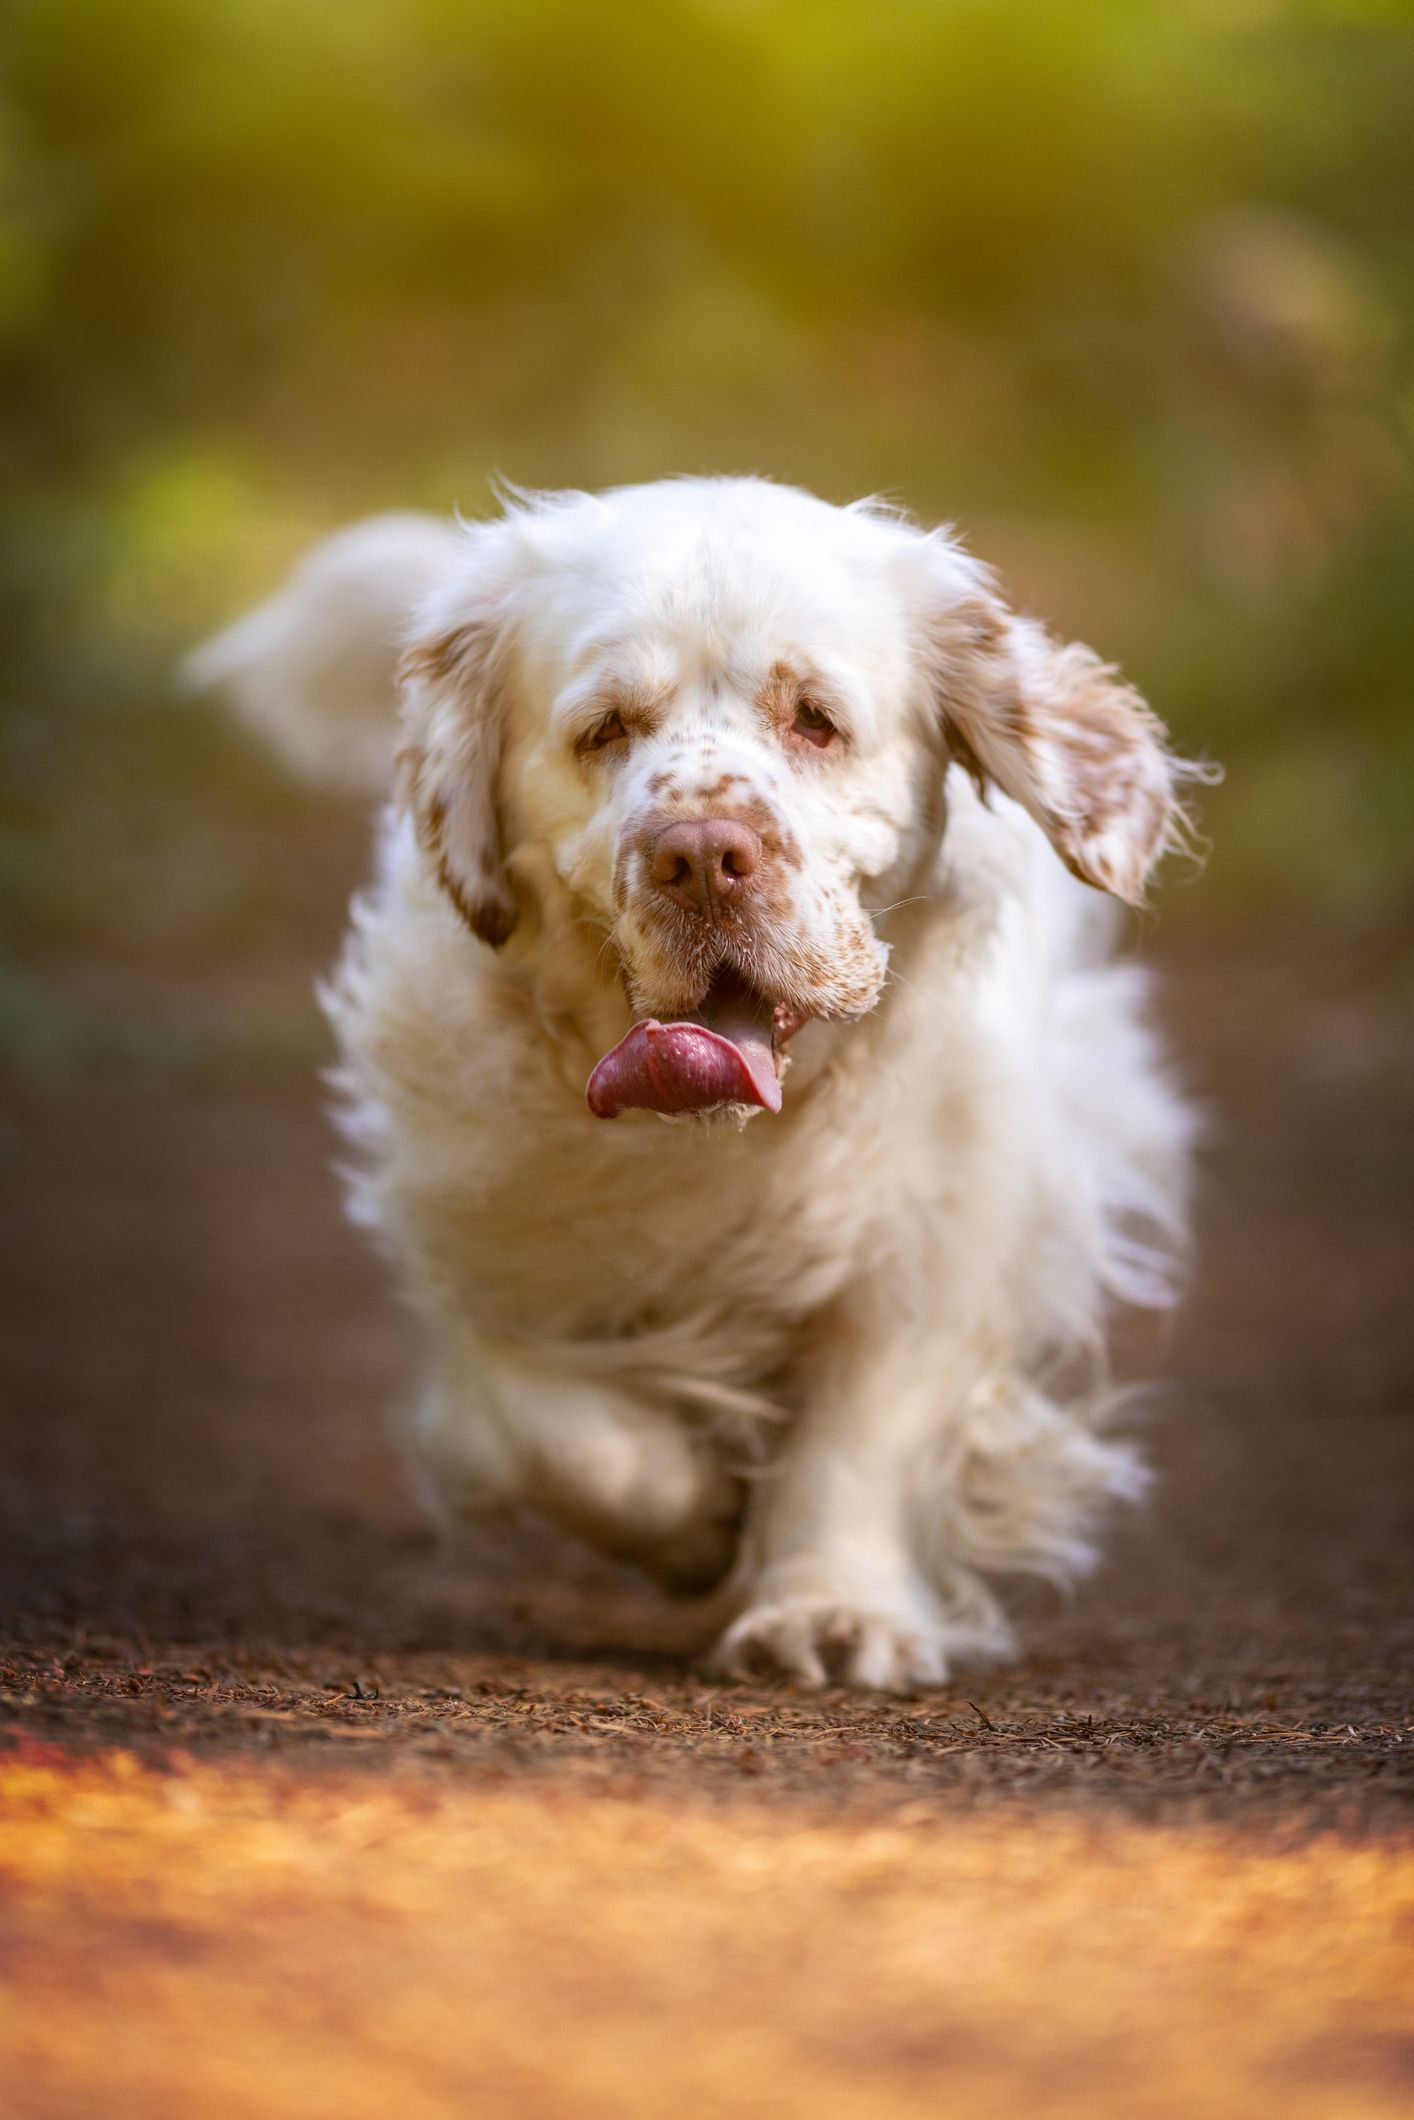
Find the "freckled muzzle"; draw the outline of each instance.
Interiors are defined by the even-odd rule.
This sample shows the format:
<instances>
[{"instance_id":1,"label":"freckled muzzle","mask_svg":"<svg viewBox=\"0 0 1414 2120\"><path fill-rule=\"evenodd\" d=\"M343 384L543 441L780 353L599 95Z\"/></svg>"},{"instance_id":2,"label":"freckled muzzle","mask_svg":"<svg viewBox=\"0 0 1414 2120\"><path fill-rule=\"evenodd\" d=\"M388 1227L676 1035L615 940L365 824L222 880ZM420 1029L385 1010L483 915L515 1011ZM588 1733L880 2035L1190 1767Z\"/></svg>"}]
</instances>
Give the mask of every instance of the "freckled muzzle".
<instances>
[{"instance_id":1,"label":"freckled muzzle","mask_svg":"<svg viewBox=\"0 0 1414 2120\"><path fill-rule=\"evenodd\" d=\"M786 1044L809 1018L857 1015L872 1006L882 977L884 955L866 915L810 886L800 842L777 807L736 774L729 792L719 784L697 791L695 800L714 803L709 815L673 813L695 799L684 790L652 790L673 797L674 807L631 820L615 865L614 905L624 923L630 992L673 997L658 1005L683 1012L667 1021L646 1014L594 1068L585 1091L590 1112L607 1119L636 1108L677 1116L731 1106L779 1112Z\"/></svg>"}]
</instances>

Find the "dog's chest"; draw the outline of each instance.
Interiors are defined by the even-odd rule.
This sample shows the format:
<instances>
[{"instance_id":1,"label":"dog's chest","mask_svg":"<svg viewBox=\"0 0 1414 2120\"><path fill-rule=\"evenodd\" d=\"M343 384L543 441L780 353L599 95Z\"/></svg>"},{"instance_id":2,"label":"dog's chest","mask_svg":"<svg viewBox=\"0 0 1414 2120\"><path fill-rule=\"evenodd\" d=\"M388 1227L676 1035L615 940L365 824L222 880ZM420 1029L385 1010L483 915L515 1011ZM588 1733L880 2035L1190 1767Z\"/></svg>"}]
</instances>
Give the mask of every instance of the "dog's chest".
<instances>
[{"instance_id":1,"label":"dog's chest","mask_svg":"<svg viewBox=\"0 0 1414 2120\"><path fill-rule=\"evenodd\" d=\"M478 1127L438 1216L466 1302L484 1327L570 1336L669 1326L686 1318L792 1319L806 1315L836 1292L857 1254L870 1200L835 1181L829 1147L810 1126L755 1119L739 1134L727 1123L666 1123L650 1118L603 1122L525 1123L506 1113L497 1127Z\"/></svg>"}]
</instances>

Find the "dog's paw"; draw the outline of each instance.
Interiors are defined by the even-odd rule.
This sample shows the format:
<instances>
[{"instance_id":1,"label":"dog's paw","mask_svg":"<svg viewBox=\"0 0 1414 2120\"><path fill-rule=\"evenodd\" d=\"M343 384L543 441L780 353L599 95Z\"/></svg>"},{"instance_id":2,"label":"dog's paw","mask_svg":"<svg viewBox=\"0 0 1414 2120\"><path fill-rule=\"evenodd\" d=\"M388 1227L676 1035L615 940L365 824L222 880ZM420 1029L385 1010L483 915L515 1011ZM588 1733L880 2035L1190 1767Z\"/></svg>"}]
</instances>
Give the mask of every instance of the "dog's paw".
<instances>
[{"instance_id":1,"label":"dog's paw","mask_svg":"<svg viewBox=\"0 0 1414 2120\"><path fill-rule=\"evenodd\" d=\"M839 1682L878 1691L907 1692L940 1684L947 1678L947 1662L939 1632L920 1619L899 1612L867 1609L821 1597L795 1596L753 1605L728 1628L712 1654L711 1665L721 1675L743 1680L763 1677L782 1678L812 1689Z\"/></svg>"}]
</instances>

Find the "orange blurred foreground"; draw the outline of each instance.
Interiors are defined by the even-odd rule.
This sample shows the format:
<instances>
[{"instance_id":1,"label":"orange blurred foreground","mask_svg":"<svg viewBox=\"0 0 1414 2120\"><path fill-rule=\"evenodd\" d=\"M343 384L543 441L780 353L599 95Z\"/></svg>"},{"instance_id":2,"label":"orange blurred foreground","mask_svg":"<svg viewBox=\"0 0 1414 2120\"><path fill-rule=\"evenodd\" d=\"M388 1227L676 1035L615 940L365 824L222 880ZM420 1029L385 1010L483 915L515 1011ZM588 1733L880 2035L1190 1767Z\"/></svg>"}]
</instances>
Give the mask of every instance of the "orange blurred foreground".
<instances>
[{"instance_id":1,"label":"orange blurred foreground","mask_svg":"<svg viewBox=\"0 0 1414 2120\"><path fill-rule=\"evenodd\" d=\"M421 1781L175 1760L164 1772L117 1751L81 1761L35 1745L0 1760L0 1876L3 1880L5 2111L16 2120L365 2116L758 2114L835 2116L989 2114L1037 2108L1056 2115L1391 2116L1407 2111L1409 1996L1414 1987L1414 1863L1389 1840L1258 1840L1212 1826L1165 1827L997 1812L965 1818L910 1800L873 1825L820 1822L777 1810L449 1788Z\"/></svg>"}]
</instances>

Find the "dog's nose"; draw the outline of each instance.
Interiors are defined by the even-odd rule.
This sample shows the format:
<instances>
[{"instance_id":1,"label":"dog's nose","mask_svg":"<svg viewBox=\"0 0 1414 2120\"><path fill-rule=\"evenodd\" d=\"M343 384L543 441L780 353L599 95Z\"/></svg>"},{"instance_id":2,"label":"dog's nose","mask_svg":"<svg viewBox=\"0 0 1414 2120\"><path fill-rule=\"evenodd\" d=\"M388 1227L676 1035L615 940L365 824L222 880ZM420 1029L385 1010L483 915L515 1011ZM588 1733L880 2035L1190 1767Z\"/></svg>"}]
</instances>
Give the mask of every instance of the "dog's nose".
<instances>
[{"instance_id":1,"label":"dog's nose","mask_svg":"<svg viewBox=\"0 0 1414 2120\"><path fill-rule=\"evenodd\" d=\"M741 894L759 866L763 847L757 834L748 824L725 818L682 820L662 830L654 843L649 865L651 880L661 891L689 910L703 914L715 912Z\"/></svg>"}]
</instances>

